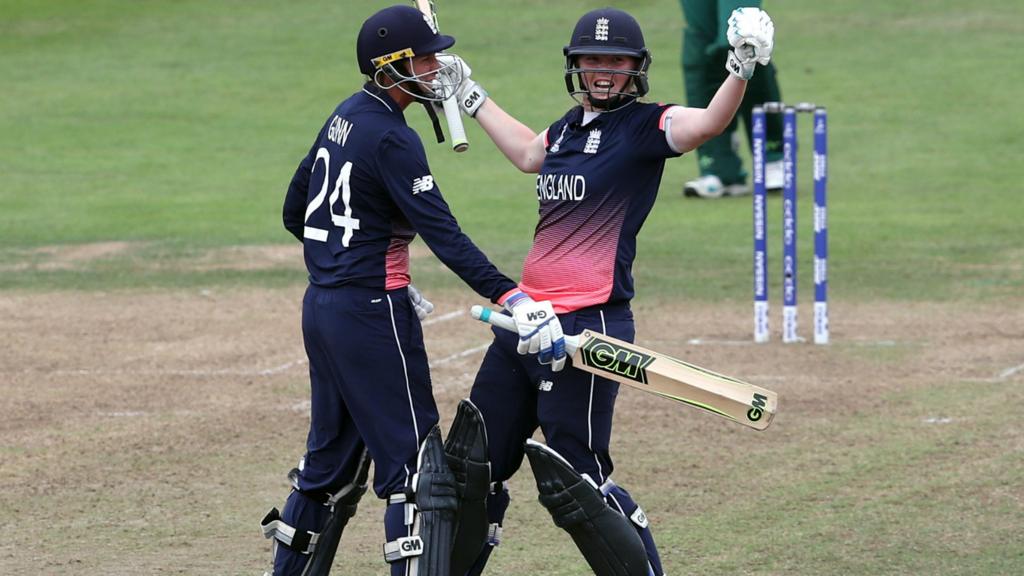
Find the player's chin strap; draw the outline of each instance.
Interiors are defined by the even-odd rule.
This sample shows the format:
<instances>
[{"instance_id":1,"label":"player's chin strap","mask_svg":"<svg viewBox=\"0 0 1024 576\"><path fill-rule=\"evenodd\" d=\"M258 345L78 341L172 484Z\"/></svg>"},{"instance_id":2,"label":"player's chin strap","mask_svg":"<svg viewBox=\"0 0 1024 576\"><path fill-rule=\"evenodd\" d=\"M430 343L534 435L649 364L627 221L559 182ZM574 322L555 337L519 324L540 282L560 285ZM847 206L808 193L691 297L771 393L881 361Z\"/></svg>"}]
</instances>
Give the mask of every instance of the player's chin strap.
<instances>
[{"instance_id":1,"label":"player's chin strap","mask_svg":"<svg viewBox=\"0 0 1024 576\"><path fill-rule=\"evenodd\" d=\"M611 96L604 100L594 98L588 93L586 97L593 108L597 110L609 112L618 110L630 104L634 103L638 98L634 95L630 95L618 94Z\"/></svg>"},{"instance_id":2,"label":"player's chin strap","mask_svg":"<svg viewBox=\"0 0 1024 576\"><path fill-rule=\"evenodd\" d=\"M418 100L424 107L430 120L431 120L438 143L443 143L445 140L444 134L436 111L431 102L423 100Z\"/></svg>"},{"instance_id":3,"label":"player's chin strap","mask_svg":"<svg viewBox=\"0 0 1024 576\"><path fill-rule=\"evenodd\" d=\"M549 447L528 439L524 449L533 469L539 493L539 501L550 513L556 525L568 532L596 576L648 576L650 572L645 546L637 531L625 516L609 507L600 489L588 478L581 475L561 456Z\"/></svg>"}]
</instances>

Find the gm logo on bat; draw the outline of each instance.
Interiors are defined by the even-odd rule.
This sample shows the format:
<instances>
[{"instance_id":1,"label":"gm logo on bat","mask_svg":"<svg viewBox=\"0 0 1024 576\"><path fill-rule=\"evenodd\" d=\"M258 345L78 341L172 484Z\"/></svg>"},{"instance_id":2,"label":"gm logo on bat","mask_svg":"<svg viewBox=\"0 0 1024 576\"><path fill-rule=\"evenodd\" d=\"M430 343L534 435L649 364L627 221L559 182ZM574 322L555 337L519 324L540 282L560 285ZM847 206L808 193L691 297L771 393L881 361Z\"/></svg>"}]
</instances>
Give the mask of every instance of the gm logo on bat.
<instances>
[{"instance_id":1,"label":"gm logo on bat","mask_svg":"<svg viewBox=\"0 0 1024 576\"><path fill-rule=\"evenodd\" d=\"M755 392L752 402L752 407L747 412L747 418L751 421L756 422L762 418L767 399L764 395Z\"/></svg>"},{"instance_id":2,"label":"gm logo on bat","mask_svg":"<svg viewBox=\"0 0 1024 576\"><path fill-rule=\"evenodd\" d=\"M646 368L656 359L652 356L620 347L597 337L590 337L581 348L583 363L587 366L592 367L617 376L626 378L643 384L647 384Z\"/></svg>"}]
</instances>

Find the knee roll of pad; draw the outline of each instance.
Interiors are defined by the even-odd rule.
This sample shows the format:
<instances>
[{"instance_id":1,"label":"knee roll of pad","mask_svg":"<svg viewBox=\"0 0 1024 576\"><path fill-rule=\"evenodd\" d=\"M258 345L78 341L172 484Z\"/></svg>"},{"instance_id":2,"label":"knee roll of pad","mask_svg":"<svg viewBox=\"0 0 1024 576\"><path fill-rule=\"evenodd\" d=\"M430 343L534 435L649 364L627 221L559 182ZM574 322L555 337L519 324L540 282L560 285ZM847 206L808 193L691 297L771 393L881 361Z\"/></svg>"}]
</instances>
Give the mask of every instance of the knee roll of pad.
<instances>
[{"instance_id":1,"label":"knee roll of pad","mask_svg":"<svg viewBox=\"0 0 1024 576\"><path fill-rule=\"evenodd\" d=\"M542 444L528 439L525 449L535 476L541 504L549 511L556 525L568 532L596 576L648 576L649 568L644 544L631 521L622 514L609 507L597 486L581 475L557 452Z\"/></svg>"}]
</instances>

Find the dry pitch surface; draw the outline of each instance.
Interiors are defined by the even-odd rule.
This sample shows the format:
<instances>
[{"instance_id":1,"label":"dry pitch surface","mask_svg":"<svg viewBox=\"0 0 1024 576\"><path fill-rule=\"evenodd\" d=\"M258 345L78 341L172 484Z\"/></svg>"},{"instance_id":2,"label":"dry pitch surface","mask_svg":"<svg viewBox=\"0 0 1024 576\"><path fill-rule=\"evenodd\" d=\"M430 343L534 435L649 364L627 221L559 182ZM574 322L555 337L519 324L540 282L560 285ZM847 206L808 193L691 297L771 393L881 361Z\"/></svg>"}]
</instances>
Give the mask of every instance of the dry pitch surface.
<instances>
[{"instance_id":1,"label":"dry pitch surface","mask_svg":"<svg viewBox=\"0 0 1024 576\"><path fill-rule=\"evenodd\" d=\"M284 475L301 454L308 420L307 371L299 327L301 289L245 290L218 288L210 291L18 294L0 294L0 527L0 574L258 574L269 565L269 545L259 534L258 521L270 506L280 506L288 491ZM675 308L635 306L641 344L779 391L781 409L771 429L758 433L626 388L620 393L613 450L618 462L615 477L644 505L662 537L660 544L669 573L698 572L723 560L741 573L757 572L757 550L748 560L702 556L703 542L727 535L699 533L690 522L722 509L755 526L773 521L756 517L761 486L783 486L814 469L845 466L844 457L879 440L870 431L845 434L842 427L857 417L899 420L903 433L935 436L937 443L973 429L972 407L931 412L927 404L899 405L923 387L955 383L989 391L1000 405L1024 401L1024 301L971 306L903 304L833 305L833 345L749 345L749 304L679 305ZM537 502L531 474L525 467L515 478L504 543L493 559L493 573L580 574L586 571L567 537L554 528ZM444 427L470 383L490 334L465 313L480 298L462 292L434 296L438 309L424 328ZM343 540L336 574L385 574L380 554L382 504L369 494ZM1024 434L1014 421L999 439L979 440L999 452L1024 452ZM1022 493L1011 486L976 495L1022 514ZM801 309L806 333L810 309Z\"/></svg>"}]
</instances>

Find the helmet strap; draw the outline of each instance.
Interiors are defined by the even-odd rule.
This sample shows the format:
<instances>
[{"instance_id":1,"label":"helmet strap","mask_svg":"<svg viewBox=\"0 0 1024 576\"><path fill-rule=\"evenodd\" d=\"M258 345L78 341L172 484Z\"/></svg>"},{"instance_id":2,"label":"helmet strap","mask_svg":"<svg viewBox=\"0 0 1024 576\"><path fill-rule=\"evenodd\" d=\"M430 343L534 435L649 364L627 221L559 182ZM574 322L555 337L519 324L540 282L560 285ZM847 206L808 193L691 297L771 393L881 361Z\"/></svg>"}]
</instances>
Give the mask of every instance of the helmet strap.
<instances>
[{"instance_id":1,"label":"helmet strap","mask_svg":"<svg viewBox=\"0 0 1024 576\"><path fill-rule=\"evenodd\" d=\"M436 111L432 103L428 101L422 100L420 102L424 107L429 118L430 118L438 143L443 143L445 140L444 134Z\"/></svg>"}]
</instances>

